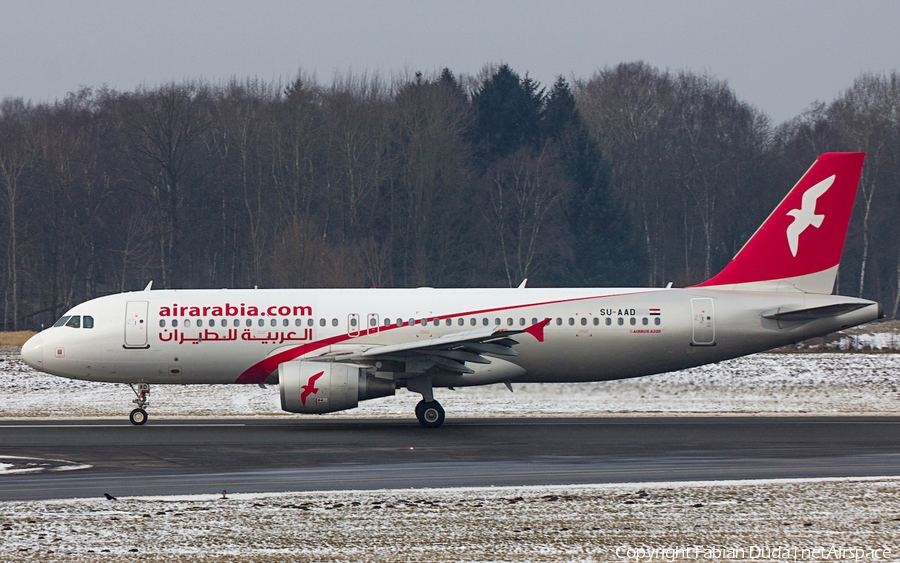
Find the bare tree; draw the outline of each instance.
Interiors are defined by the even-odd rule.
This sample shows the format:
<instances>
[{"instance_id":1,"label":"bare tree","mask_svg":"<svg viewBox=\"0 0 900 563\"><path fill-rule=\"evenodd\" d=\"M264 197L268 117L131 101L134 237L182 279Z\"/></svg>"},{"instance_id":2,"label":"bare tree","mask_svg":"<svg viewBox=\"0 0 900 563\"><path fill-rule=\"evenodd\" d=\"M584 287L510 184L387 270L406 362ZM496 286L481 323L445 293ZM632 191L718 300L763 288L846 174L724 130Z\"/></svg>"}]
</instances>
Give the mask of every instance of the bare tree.
<instances>
[{"instance_id":1,"label":"bare tree","mask_svg":"<svg viewBox=\"0 0 900 563\"><path fill-rule=\"evenodd\" d=\"M7 289L4 301L4 324L8 326L10 319L8 309L11 301L12 311L12 329L18 331L20 318L19 305L19 231L22 227L18 215L20 201L29 187L20 180L31 161L32 156L22 141L28 121L29 106L25 105L21 99L6 99L0 105L0 184L2 188L0 194L5 209L9 235L7 247Z\"/></svg>"},{"instance_id":2,"label":"bare tree","mask_svg":"<svg viewBox=\"0 0 900 563\"><path fill-rule=\"evenodd\" d=\"M862 205L862 246L859 258L859 276L858 295L862 297L866 286L866 276L869 266L873 205L881 179L884 174L883 168L892 161L897 150L897 117L900 106L900 84L896 75L889 77L865 73L838 99L828 109L828 119L848 149L866 152L867 156L860 184L860 197Z\"/></svg>"},{"instance_id":3,"label":"bare tree","mask_svg":"<svg viewBox=\"0 0 900 563\"><path fill-rule=\"evenodd\" d=\"M199 171L195 169L195 149L197 142L209 123L201 102L208 92L201 84L186 83L182 85L170 84L153 91L142 89L128 97L122 107L128 142L127 153L133 167L147 187L158 214L159 254L163 286L178 285L177 273L180 257L178 244L181 233L181 208L185 190L192 180L196 180Z\"/></svg>"},{"instance_id":4,"label":"bare tree","mask_svg":"<svg viewBox=\"0 0 900 563\"><path fill-rule=\"evenodd\" d=\"M547 221L568 187L556 165L551 144L546 144L541 151L533 155L529 148L524 148L503 159L488 171L492 186L490 195L492 224L496 225L496 235L499 239L505 276L509 287L513 287L531 275L539 264L540 236L547 226Z\"/></svg>"}]
</instances>

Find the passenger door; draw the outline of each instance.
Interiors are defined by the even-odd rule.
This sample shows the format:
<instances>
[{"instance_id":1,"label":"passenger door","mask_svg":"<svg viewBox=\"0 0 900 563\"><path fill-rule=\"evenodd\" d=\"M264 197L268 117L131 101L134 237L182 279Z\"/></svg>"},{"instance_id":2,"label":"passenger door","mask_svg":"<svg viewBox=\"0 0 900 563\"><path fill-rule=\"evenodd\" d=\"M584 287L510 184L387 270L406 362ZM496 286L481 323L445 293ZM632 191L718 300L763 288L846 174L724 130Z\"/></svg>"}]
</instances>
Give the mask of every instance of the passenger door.
<instances>
[{"instance_id":1,"label":"passenger door","mask_svg":"<svg viewBox=\"0 0 900 563\"><path fill-rule=\"evenodd\" d=\"M692 318L692 345L699 346L715 346L715 321L713 303L713 298L691 298Z\"/></svg>"},{"instance_id":2,"label":"passenger door","mask_svg":"<svg viewBox=\"0 0 900 563\"><path fill-rule=\"evenodd\" d=\"M144 301L128 301L126 305L125 334L125 348L138 348L140 349L149 348L148 341L148 329L147 325L148 307L148 302Z\"/></svg>"}]
</instances>

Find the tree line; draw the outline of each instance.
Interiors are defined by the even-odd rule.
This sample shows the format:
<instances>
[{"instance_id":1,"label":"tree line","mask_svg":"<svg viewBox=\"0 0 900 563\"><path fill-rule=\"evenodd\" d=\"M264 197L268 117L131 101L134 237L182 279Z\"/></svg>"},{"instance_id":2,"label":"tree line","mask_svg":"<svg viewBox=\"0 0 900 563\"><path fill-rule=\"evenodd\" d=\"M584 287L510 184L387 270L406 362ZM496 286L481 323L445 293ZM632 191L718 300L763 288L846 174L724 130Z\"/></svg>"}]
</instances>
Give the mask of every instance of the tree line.
<instances>
[{"instance_id":1,"label":"tree line","mask_svg":"<svg viewBox=\"0 0 900 563\"><path fill-rule=\"evenodd\" d=\"M726 83L704 74L663 71L640 62L603 69L588 78L543 85L505 65L487 66L478 76L456 76L449 70L389 79L375 74L344 74L323 85L302 72L288 84L251 79L212 83L189 81L130 91L82 89L54 102L35 104L14 97L0 101L0 227L2 328L38 328L53 322L68 306L110 292L141 289L152 279L156 288L239 287L315 287L516 286L526 277L533 286L687 285L710 277L730 259L821 151L864 150L868 155L838 281L842 293L879 299L895 317L900 299L900 222L893 219L898 206L900 87L897 75L862 75L832 103L817 102L797 118L776 126L765 114L739 99Z\"/></svg>"}]
</instances>

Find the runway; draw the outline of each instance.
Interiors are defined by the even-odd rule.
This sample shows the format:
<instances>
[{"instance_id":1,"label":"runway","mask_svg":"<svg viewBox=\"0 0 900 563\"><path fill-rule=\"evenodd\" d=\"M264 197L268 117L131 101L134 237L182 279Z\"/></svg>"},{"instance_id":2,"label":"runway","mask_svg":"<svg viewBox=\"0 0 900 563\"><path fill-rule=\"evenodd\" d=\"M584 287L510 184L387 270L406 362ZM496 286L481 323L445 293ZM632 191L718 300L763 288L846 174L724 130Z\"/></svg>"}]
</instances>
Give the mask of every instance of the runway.
<instances>
[{"instance_id":1,"label":"runway","mask_svg":"<svg viewBox=\"0 0 900 563\"><path fill-rule=\"evenodd\" d=\"M53 459L92 466L72 471L0 475L0 501L80 497L197 494L320 490L522 485L555 485L620 482L900 475L900 417L865 418L853 417L671 417L620 418L450 419L439 430L421 428L415 420L375 419L371 420L295 419L150 420L145 427L133 427L125 420L26 422L0 421L0 456Z\"/></svg>"}]
</instances>

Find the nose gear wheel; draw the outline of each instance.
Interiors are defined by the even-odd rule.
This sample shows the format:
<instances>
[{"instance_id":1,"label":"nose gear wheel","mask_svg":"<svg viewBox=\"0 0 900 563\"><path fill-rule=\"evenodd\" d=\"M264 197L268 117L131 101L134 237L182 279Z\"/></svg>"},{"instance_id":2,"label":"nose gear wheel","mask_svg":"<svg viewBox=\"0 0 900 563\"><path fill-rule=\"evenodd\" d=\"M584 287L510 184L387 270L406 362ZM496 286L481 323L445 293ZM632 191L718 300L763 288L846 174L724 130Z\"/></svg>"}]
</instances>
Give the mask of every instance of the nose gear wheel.
<instances>
[{"instance_id":1,"label":"nose gear wheel","mask_svg":"<svg viewBox=\"0 0 900 563\"><path fill-rule=\"evenodd\" d=\"M149 417L145 408L149 404L149 400L148 396L150 391L149 384L145 383L138 383L136 389L134 384L129 384L136 397L132 402L138 407L133 409L129 416L130 422L134 425L144 425Z\"/></svg>"}]
</instances>

